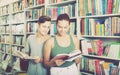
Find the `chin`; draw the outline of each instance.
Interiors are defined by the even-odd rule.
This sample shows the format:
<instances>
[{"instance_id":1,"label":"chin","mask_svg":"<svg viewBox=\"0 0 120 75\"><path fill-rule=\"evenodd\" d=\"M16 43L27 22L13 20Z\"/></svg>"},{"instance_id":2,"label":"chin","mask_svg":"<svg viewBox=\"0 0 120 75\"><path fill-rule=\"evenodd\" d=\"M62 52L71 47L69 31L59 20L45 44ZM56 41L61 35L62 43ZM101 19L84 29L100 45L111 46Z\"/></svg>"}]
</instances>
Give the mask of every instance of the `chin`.
<instances>
[{"instance_id":1,"label":"chin","mask_svg":"<svg viewBox=\"0 0 120 75\"><path fill-rule=\"evenodd\" d=\"M60 36L65 36L67 34L60 34Z\"/></svg>"},{"instance_id":2,"label":"chin","mask_svg":"<svg viewBox=\"0 0 120 75\"><path fill-rule=\"evenodd\" d=\"M44 33L42 35L44 36L48 34Z\"/></svg>"}]
</instances>

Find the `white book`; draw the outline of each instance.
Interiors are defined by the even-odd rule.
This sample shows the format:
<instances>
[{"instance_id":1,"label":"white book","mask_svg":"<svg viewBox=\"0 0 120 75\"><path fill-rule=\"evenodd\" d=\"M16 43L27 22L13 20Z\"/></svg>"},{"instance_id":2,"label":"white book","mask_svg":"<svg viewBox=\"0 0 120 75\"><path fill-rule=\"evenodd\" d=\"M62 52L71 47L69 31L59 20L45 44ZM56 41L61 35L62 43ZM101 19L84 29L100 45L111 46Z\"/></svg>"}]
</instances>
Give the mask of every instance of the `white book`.
<instances>
[{"instance_id":1,"label":"white book","mask_svg":"<svg viewBox=\"0 0 120 75\"><path fill-rule=\"evenodd\" d=\"M36 59L36 57L28 56L27 54L20 51L15 50L13 51L13 55L14 55L20 58L25 59Z\"/></svg>"}]
</instances>

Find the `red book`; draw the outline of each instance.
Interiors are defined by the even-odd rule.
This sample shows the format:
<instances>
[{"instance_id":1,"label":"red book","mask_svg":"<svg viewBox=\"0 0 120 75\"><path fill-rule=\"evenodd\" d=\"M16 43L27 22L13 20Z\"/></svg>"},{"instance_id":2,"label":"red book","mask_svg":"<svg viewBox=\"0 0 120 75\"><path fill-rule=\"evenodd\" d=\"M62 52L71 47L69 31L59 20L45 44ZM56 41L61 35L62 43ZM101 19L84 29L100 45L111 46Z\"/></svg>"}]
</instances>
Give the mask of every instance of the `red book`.
<instances>
[{"instance_id":1,"label":"red book","mask_svg":"<svg viewBox=\"0 0 120 75\"><path fill-rule=\"evenodd\" d=\"M113 4L114 3L113 0L108 0L107 10L107 14L112 14Z\"/></svg>"},{"instance_id":2,"label":"red book","mask_svg":"<svg viewBox=\"0 0 120 75\"><path fill-rule=\"evenodd\" d=\"M86 34L84 32L84 19L81 19L81 35L82 35Z\"/></svg>"},{"instance_id":3,"label":"red book","mask_svg":"<svg viewBox=\"0 0 120 75\"><path fill-rule=\"evenodd\" d=\"M95 60L95 71L96 75L101 75L100 64L100 60Z\"/></svg>"}]
</instances>

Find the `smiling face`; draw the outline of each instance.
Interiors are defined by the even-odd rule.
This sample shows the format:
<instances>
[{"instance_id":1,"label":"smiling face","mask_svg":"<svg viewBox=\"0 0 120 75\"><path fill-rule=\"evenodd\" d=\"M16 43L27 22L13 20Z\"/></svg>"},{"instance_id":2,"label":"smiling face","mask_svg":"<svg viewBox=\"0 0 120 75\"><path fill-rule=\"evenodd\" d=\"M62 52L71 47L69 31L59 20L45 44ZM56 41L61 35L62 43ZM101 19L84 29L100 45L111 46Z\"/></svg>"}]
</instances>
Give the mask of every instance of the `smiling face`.
<instances>
[{"instance_id":1,"label":"smiling face","mask_svg":"<svg viewBox=\"0 0 120 75\"><path fill-rule=\"evenodd\" d=\"M38 24L38 33L42 35L47 35L50 29L51 23L50 21L46 21L46 22Z\"/></svg>"},{"instance_id":2,"label":"smiling face","mask_svg":"<svg viewBox=\"0 0 120 75\"><path fill-rule=\"evenodd\" d=\"M69 21L65 20L59 20L57 23L57 31L58 35L63 36L65 36L67 33L69 29Z\"/></svg>"}]
</instances>

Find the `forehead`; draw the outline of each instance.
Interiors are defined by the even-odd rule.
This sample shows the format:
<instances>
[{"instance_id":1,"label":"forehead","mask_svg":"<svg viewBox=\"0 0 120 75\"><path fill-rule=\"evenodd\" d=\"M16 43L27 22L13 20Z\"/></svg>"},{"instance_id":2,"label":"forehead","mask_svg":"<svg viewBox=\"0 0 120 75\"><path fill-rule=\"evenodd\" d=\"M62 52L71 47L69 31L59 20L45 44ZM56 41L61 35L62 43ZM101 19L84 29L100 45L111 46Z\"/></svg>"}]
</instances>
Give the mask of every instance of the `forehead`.
<instances>
[{"instance_id":1,"label":"forehead","mask_svg":"<svg viewBox=\"0 0 120 75\"><path fill-rule=\"evenodd\" d=\"M40 23L41 27L42 25L46 26L50 26L51 24L51 22L49 21L47 21L43 23Z\"/></svg>"},{"instance_id":2,"label":"forehead","mask_svg":"<svg viewBox=\"0 0 120 75\"><path fill-rule=\"evenodd\" d=\"M69 21L65 20L59 20L57 24L57 25L62 26L68 26L69 25Z\"/></svg>"}]
</instances>

